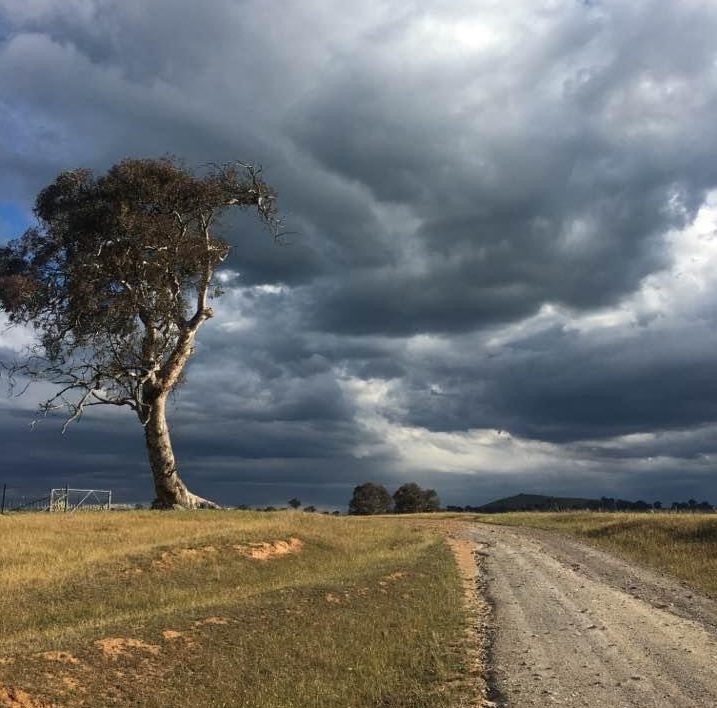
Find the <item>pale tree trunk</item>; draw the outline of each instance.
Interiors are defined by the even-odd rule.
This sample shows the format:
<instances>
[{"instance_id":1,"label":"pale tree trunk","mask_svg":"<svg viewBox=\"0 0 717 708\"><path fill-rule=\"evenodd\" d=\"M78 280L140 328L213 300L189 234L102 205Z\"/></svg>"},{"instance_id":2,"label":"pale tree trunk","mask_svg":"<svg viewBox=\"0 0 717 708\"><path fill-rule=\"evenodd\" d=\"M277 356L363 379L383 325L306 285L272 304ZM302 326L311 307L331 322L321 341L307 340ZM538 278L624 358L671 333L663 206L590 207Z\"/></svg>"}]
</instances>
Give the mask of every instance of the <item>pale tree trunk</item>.
<instances>
[{"instance_id":1,"label":"pale tree trunk","mask_svg":"<svg viewBox=\"0 0 717 708\"><path fill-rule=\"evenodd\" d=\"M159 509L186 508L219 508L217 504L196 495L189 491L179 475L177 469L166 419L166 409L167 393L162 393L152 401L147 420L144 426L146 443L155 486L156 498L152 506Z\"/></svg>"}]
</instances>

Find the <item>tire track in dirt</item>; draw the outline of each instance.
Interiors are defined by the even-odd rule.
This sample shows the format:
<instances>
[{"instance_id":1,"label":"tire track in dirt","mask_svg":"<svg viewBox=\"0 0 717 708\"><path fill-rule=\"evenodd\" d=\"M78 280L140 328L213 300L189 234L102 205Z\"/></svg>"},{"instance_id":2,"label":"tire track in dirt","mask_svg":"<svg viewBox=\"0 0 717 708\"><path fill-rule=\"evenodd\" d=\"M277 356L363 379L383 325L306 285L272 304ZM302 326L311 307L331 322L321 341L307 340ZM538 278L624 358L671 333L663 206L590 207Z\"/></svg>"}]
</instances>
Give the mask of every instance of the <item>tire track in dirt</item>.
<instances>
[{"instance_id":1,"label":"tire track in dirt","mask_svg":"<svg viewBox=\"0 0 717 708\"><path fill-rule=\"evenodd\" d=\"M703 613L717 610L717 603L699 596L693 618L682 605L679 616L663 606L665 593L685 596L685 590L677 583L661 578L661 595L652 598L650 578L640 585L642 571L612 557L610 578L605 578L596 566L604 555L571 541L565 554L553 544L530 537L530 532L477 524L470 530L473 540L484 545L482 565L483 585L493 611L490 667L495 704L515 708L556 705L598 708L712 708L717 705L717 634ZM640 596L625 590L641 586Z\"/></svg>"}]
</instances>

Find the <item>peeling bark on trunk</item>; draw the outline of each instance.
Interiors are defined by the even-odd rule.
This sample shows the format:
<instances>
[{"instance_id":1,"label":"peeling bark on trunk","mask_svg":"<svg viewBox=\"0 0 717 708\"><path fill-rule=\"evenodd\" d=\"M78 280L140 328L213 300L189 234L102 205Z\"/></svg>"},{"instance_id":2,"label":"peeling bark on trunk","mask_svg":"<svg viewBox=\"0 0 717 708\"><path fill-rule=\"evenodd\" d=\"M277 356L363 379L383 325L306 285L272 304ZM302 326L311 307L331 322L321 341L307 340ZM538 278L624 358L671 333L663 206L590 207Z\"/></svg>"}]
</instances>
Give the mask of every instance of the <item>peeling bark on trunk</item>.
<instances>
[{"instance_id":1,"label":"peeling bark on trunk","mask_svg":"<svg viewBox=\"0 0 717 708\"><path fill-rule=\"evenodd\" d=\"M156 497L152 507L158 509L171 509L179 507L188 509L203 508L220 508L217 504L196 495L189 491L178 473L166 419L166 394L161 394L152 402L145 428L145 438L155 487Z\"/></svg>"}]
</instances>

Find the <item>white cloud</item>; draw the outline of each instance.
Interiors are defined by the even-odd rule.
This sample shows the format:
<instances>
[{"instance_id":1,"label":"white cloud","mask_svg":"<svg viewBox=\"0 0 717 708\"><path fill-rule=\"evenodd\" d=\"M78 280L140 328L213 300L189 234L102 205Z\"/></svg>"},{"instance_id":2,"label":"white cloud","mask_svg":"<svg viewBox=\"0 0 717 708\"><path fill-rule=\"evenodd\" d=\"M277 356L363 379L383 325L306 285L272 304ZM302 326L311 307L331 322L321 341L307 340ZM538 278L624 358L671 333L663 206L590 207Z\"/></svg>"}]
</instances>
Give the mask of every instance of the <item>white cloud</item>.
<instances>
[{"instance_id":1,"label":"white cloud","mask_svg":"<svg viewBox=\"0 0 717 708\"><path fill-rule=\"evenodd\" d=\"M18 354L25 350L37 341L34 331L30 326L22 326L10 325L6 314L0 311L0 348L4 348Z\"/></svg>"}]
</instances>

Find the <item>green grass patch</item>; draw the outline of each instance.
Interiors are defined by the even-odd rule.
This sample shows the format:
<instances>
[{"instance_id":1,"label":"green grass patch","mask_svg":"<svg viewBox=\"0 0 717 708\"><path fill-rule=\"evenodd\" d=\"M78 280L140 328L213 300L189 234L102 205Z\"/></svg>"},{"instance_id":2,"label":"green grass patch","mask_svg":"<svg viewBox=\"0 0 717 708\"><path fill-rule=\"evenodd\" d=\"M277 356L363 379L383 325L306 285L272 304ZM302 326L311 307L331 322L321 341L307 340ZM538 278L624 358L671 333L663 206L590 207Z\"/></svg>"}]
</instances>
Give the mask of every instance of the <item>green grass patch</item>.
<instances>
[{"instance_id":1,"label":"green grass patch","mask_svg":"<svg viewBox=\"0 0 717 708\"><path fill-rule=\"evenodd\" d=\"M80 515L21 515L0 517L0 691L21 688L39 705L168 706L357 707L393 708L457 706L466 700L466 687L456 680L465 669L467 654L463 641L466 617L456 564L442 537L430 529L404 525L400 519L354 519L295 513L260 514L247 512L168 513L130 512ZM247 556L246 549L263 542L286 541L299 538L301 547L263 561Z\"/></svg>"},{"instance_id":2,"label":"green grass patch","mask_svg":"<svg viewBox=\"0 0 717 708\"><path fill-rule=\"evenodd\" d=\"M628 559L670 574L709 595L717 595L717 516L709 514L652 514L577 512L545 513L524 512L477 516L473 518L482 522L553 530L573 536Z\"/></svg>"}]
</instances>

